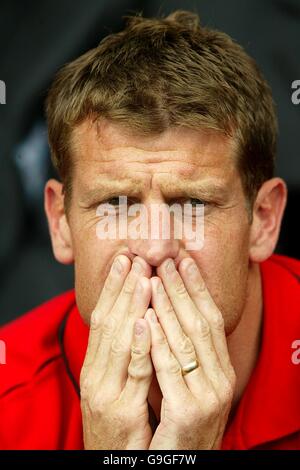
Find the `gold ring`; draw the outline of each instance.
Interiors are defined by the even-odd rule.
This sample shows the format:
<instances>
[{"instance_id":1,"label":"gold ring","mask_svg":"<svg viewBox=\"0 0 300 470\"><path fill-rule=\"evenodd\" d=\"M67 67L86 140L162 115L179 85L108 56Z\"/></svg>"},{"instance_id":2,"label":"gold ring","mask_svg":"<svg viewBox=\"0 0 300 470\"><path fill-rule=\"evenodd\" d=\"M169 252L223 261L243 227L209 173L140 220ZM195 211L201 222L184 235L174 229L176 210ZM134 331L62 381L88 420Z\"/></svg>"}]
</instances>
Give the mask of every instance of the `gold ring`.
<instances>
[{"instance_id":1,"label":"gold ring","mask_svg":"<svg viewBox=\"0 0 300 470\"><path fill-rule=\"evenodd\" d=\"M186 365L187 366L182 367L182 374L183 376L191 372L200 366L197 360L195 360Z\"/></svg>"}]
</instances>

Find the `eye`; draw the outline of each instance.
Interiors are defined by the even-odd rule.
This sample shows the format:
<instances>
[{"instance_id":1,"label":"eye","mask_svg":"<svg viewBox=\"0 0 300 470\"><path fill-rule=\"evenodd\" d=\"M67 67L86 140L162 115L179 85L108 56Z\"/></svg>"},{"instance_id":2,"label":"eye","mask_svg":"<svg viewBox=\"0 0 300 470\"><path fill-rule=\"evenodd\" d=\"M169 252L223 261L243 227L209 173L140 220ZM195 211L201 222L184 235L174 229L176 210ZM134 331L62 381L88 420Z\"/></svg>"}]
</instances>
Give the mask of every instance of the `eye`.
<instances>
[{"instance_id":1,"label":"eye","mask_svg":"<svg viewBox=\"0 0 300 470\"><path fill-rule=\"evenodd\" d=\"M189 198L188 202L194 207L196 207L198 205L204 205L205 207L206 203L204 200L203 200L196 198Z\"/></svg>"},{"instance_id":2,"label":"eye","mask_svg":"<svg viewBox=\"0 0 300 470\"><path fill-rule=\"evenodd\" d=\"M207 202L202 199L191 197L190 198L186 198L184 202L185 211L185 215L187 218L190 217L194 218L195 217L204 215L204 211L207 212L208 204Z\"/></svg>"},{"instance_id":3,"label":"eye","mask_svg":"<svg viewBox=\"0 0 300 470\"><path fill-rule=\"evenodd\" d=\"M127 207L127 205L133 204L135 201L128 197L124 195L117 195L119 196L114 196L101 202L103 203L101 204L109 204L115 207Z\"/></svg>"},{"instance_id":4,"label":"eye","mask_svg":"<svg viewBox=\"0 0 300 470\"><path fill-rule=\"evenodd\" d=\"M131 198L127 198L129 197L122 195L118 195L120 196L114 196L107 199L101 202L101 203L97 205L104 205L112 210L119 212L123 212L128 210L128 207L137 202Z\"/></svg>"},{"instance_id":5,"label":"eye","mask_svg":"<svg viewBox=\"0 0 300 470\"><path fill-rule=\"evenodd\" d=\"M117 196L113 197L105 201L108 204L110 204L114 206L119 206L121 201L120 200L120 196Z\"/></svg>"}]
</instances>

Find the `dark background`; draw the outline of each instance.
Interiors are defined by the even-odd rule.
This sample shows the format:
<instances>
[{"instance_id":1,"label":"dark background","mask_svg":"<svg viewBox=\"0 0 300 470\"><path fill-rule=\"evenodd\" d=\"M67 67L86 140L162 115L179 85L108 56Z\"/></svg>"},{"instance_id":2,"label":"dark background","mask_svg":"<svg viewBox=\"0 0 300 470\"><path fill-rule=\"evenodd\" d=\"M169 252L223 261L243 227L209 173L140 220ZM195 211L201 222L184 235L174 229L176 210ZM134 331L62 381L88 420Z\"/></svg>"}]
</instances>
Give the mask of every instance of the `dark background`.
<instances>
[{"instance_id":1,"label":"dark background","mask_svg":"<svg viewBox=\"0 0 300 470\"><path fill-rule=\"evenodd\" d=\"M120 30L124 24L121 16L142 10L145 16L170 13L174 9L188 9L198 12L203 24L225 31L240 43L257 61L271 85L278 111L280 131L276 174L286 180L289 190L289 199L277 252L300 259L298 227L300 184L300 160L298 146L300 142L300 105L294 105L291 100L291 83L300 78L300 0L226 0L171 1L87 0L82 1L60 0L39 0L19 1L0 0L0 79L5 81L7 90L6 105L0 105L0 325L55 295L73 286L73 267L59 265L53 258L43 208L43 186L48 177L53 176L49 156L43 106L46 91L54 74L61 66L97 44L107 34Z\"/></svg>"}]
</instances>

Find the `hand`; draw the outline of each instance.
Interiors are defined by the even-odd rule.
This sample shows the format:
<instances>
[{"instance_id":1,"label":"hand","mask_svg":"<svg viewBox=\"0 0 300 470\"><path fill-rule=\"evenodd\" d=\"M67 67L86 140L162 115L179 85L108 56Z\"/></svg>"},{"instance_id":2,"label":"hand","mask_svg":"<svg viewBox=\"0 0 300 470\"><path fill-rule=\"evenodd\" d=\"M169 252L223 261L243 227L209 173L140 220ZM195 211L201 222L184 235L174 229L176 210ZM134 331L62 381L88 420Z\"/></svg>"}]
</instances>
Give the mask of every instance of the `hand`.
<instances>
[{"instance_id":1,"label":"hand","mask_svg":"<svg viewBox=\"0 0 300 470\"><path fill-rule=\"evenodd\" d=\"M91 323L88 347L80 378L81 388L81 404L83 423L84 445L86 449L148 449L152 435L149 423L147 398L152 377L152 365L150 355L150 330L144 317L151 299L150 266L142 259L136 257L130 270L130 260L124 255L117 257L106 280L96 307L91 317Z\"/></svg>"},{"instance_id":2,"label":"hand","mask_svg":"<svg viewBox=\"0 0 300 470\"><path fill-rule=\"evenodd\" d=\"M147 311L146 318L150 325L152 342L151 356L157 377L163 396L161 412L161 421L150 444L150 449L216 449L220 448L231 405L235 383L235 375L228 352L222 315L210 295L196 264L188 258L181 262L178 273L172 260L167 260L157 269L158 277L152 278L152 304L154 309ZM196 360L200 363L198 368L183 376L182 367Z\"/></svg>"}]
</instances>

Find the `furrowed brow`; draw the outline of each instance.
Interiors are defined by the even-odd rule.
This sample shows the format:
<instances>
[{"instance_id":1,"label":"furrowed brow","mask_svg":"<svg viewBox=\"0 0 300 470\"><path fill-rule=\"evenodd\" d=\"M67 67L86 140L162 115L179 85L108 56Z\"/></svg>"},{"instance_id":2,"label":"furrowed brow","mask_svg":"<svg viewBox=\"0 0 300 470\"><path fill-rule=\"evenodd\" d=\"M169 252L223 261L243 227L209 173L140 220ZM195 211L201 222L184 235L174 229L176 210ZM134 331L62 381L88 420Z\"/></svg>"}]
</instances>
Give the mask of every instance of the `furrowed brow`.
<instances>
[{"instance_id":1,"label":"furrowed brow","mask_svg":"<svg viewBox=\"0 0 300 470\"><path fill-rule=\"evenodd\" d=\"M185 182L178 182L178 184L167 185L164 189L164 196L168 198L173 198L185 196L194 196L198 195L203 197L212 198L223 199L227 197L229 192L229 188L224 183L216 182L196 182L187 181Z\"/></svg>"},{"instance_id":2,"label":"furrowed brow","mask_svg":"<svg viewBox=\"0 0 300 470\"><path fill-rule=\"evenodd\" d=\"M90 187L83 189L82 192L81 201L86 204L99 201L103 199L107 199L113 197L124 195L128 195L132 196L137 195L140 193L138 186L131 181L125 180L126 181L115 180L117 181L111 180L103 183L103 180L99 186L99 187L90 188Z\"/></svg>"}]
</instances>

